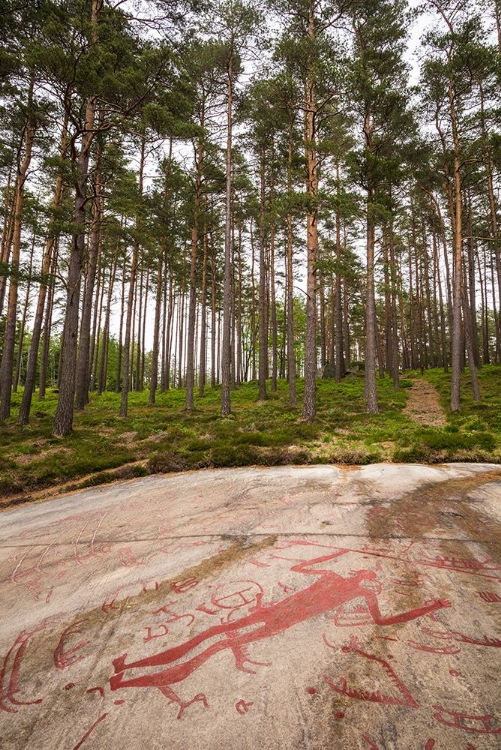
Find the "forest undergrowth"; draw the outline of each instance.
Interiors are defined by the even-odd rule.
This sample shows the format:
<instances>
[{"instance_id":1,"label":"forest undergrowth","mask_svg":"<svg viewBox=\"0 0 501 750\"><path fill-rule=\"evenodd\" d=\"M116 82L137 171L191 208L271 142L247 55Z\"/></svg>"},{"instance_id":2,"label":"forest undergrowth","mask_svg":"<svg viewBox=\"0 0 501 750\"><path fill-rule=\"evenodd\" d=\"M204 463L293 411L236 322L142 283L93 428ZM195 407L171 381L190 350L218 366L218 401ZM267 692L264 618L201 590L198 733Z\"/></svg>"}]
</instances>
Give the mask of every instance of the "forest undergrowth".
<instances>
[{"instance_id":1,"label":"forest undergrowth","mask_svg":"<svg viewBox=\"0 0 501 750\"><path fill-rule=\"evenodd\" d=\"M12 418L0 428L0 496L3 505L26 500L44 488L72 489L161 472L173 472L215 467L330 463L360 465L381 462L439 463L444 462L501 462L501 366L488 365L478 372L483 401L474 403L467 373L463 374L461 411L452 413L449 409L450 375L438 370L406 373L397 392L388 378L378 380L379 414L366 414L365 409L363 372L337 383L330 379L317 381L317 414L309 423L301 420L301 409L288 406L287 382L279 380L277 392L264 402L258 402L258 382L245 383L232 392L232 414L224 419L219 415L220 387L206 388L204 397L196 399L194 412L185 410L185 390L175 389L158 395L156 406L148 406L148 392L130 393L129 417L122 419L118 416L120 395L115 393L93 394L85 411L76 414L73 434L63 438L53 436L52 431L57 395L54 391L37 404L32 423L22 428L15 421L23 392L14 393ZM439 426L419 424L405 408L413 381L422 377L436 388L446 415L446 424ZM298 395L302 396L303 383L299 380Z\"/></svg>"}]
</instances>

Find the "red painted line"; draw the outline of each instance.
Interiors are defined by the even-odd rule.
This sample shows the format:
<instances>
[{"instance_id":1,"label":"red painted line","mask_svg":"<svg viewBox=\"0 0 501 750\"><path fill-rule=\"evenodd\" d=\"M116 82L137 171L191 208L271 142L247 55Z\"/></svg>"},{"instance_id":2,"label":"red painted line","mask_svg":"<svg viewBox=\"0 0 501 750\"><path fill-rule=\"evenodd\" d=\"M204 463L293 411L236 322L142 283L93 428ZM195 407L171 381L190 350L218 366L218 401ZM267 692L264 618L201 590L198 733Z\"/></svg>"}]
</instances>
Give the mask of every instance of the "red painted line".
<instances>
[{"instance_id":1,"label":"red painted line","mask_svg":"<svg viewBox=\"0 0 501 750\"><path fill-rule=\"evenodd\" d=\"M78 750L84 743L88 738L97 725L107 717L108 713L104 713L89 729L82 738L72 750Z\"/></svg>"}]
</instances>

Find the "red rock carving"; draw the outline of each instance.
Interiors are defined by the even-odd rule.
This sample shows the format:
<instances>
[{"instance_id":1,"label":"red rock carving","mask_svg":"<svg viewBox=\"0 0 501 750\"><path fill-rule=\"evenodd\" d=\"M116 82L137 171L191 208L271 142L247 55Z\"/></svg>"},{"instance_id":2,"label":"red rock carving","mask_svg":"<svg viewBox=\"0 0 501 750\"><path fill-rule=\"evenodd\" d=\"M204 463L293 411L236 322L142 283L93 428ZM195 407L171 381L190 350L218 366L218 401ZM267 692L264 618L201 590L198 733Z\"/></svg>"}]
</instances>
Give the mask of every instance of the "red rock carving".
<instances>
[{"instance_id":1,"label":"red rock carving","mask_svg":"<svg viewBox=\"0 0 501 750\"><path fill-rule=\"evenodd\" d=\"M346 652L352 652L382 665L383 668L397 688L401 697L391 696L382 694L379 689L373 692L358 690L348 687L346 678L341 677L341 686L335 685L327 675L324 675L324 680L332 690L348 697L360 700L387 704L418 708L419 704L415 700L407 688L387 661L372 654L367 653L358 648L356 637L352 637L350 645L341 649Z\"/></svg>"},{"instance_id":2,"label":"red rock carving","mask_svg":"<svg viewBox=\"0 0 501 750\"><path fill-rule=\"evenodd\" d=\"M84 743L88 738L92 732L97 726L101 722L107 717L108 713L106 712L97 719L91 727L87 731L82 738L72 750L78 750Z\"/></svg>"},{"instance_id":3,"label":"red rock carving","mask_svg":"<svg viewBox=\"0 0 501 750\"><path fill-rule=\"evenodd\" d=\"M363 734L362 737L369 747L369 750L379 750L379 749L378 745L373 742L367 735Z\"/></svg>"},{"instance_id":4,"label":"red rock carving","mask_svg":"<svg viewBox=\"0 0 501 750\"><path fill-rule=\"evenodd\" d=\"M243 715L248 713L249 709L253 704L253 702L247 702L242 699L237 702L235 706L236 709L239 714Z\"/></svg>"},{"instance_id":5,"label":"red rock carving","mask_svg":"<svg viewBox=\"0 0 501 750\"><path fill-rule=\"evenodd\" d=\"M481 598L485 601L489 603L501 603L501 596L500 596L493 592L481 591L477 592Z\"/></svg>"},{"instance_id":6,"label":"red rock carving","mask_svg":"<svg viewBox=\"0 0 501 750\"><path fill-rule=\"evenodd\" d=\"M494 717L490 715L477 716L449 710L439 705L434 705L435 713L433 713L433 717L442 724L469 732L484 734L501 734L501 727L495 729L490 725Z\"/></svg>"},{"instance_id":7,"label":"red rock carving","mask_svg":"<svg viewBox=\"0 0 501 750\"><path fill-rule=\"evenodd\" d=\"M102 696L100 697L104 697L105 694L104 689L102 686L95 686L97 687L93 687L86 690L86 693L91 694L89 693L97 692Z\"/></svg>"},{"instance_id":8,"label":"red rock carving","mask_svg":"<svg viewBox=\"0 0 501 750\"><path fill-rule=\"evenodd\" d=\"M160 611L170 615L170 618L163 623L152 627L146 627L147 635L142 639L145 643L158 638L163 637L168 634L169 630L167 626L172 623L187 618L189 621L186 626L191 625L196 618L190 614L184 614L178 615L167 608L167 606L165 606L156 611L152 614L158 614ZM161 632L155 634L152 632L156 629L154 628L163 629Z\"/></svg>"},{"instance_id":9,"label":"red rock carving","mask_svg":"<svg viewBox=\"0 0 501 750\"><path fill-rule=\"evenodd\" d=\"M28 645L31 639L39 632L45 629L47 625L47 621L45 620L32 631L23 631L18 635L13 644L5 656L0 674L0 709L6 712L13 713L17 713L18 709L14 706L40 704L43 699L39 699L32 701L21 701L15 698L15 694L19 692L19 678L21 665Z\"/></svg>"},{"instance_id":10,"label":"red rock carving","mask_svg":"<svg viewBox=\"0 0 501 750\"><path fill-rule=\"evenodd\" d=\"M412 561L417 564L480 576L481 577L499 579L500 575L501 567L493 558L487 558L481 561L471 558L459 558L436 555L435 557L428 557L422 556Z\"/></svg>"},{"instance_id":11,"label":"red rock carving","mask_svg":"<svg viewBox=\"0 0 501 750\"><path fill-rule=\"evenodd\" d=\"M88 514L88 516L75 539L73 544L75 564L84 565L89 560L98 557L99 553L95 550L95 540L98 532L105 519L109 512L107 511L98 511ZM79 546L81 543L81 539L89 523L95 519L99 519L93 531L89 545L90 549L88 553L82 555L79 550Z\"/></svg>"},{"instance_id":12,"label":"red rock carving","mask_svg":"<svg viewBox=\"0 0 501 750\"><path fill-rule=\"evenodd\" d=\"M389 548L377 547L367 543L358 548L351 548L350 551L383 558L408 563L414 566L422 566L450 570L489 579L501 580L501 565L492 558L488 557L483 560L465 557L451 557L427 554L425 548L430 545L430 540L420 540L419 545L412 555L411 548L419 544L413 541L399 554L392 553Z\"/></svg>"},{"instance_id":13,"label":"red rock carving","mask_svg":"<svg viewBox=\"0 0 501 750\"><path fill-rule=\"evenodd\" d=\"M125 548L118 549L118 555L121 566L128 568L137 566L145 563L140 563L135 557L130 547Z\"/></svg>"},{"instance_id":14,"label":"red rock carving","mask_svg":"<svg viewBox=\"0 0 501 750\"><path fill-rule=\"evenodd\" d=\"M486 647L494 647L501 648L501 639L485 637L484 635L482 639L473 638L458 632L452 631L437 631L424 627L420 629L425 633L426 633L440 639L445 639L454 640L467 643L474 645Z\"/></svg>"},{"instance_id":15,"label":"red rock carving","mask_svg":"<svg viewBox=\"0 0 501 750\"><path fill-rule=\"evenodd\" d=\"M183 593L188 590L197 586L199 582L197 578L193 577L179 581L171 582L171 588L174 592L178 594Z\"/></svg>"},{"instance_id":16,"label":"red rock carving","mask_svg":"<svg viewBox=\"0 0 501 750\"><path fill-rule=\"evenodd\" d=\"M334 624L338 627L357 627L369 624L373 624L373 619L367 606L362 605L358 605L351 609L347 609L343 606L334 611L333 615L334 619Z\"/></svg>"},{"instance_id":17,"label":"red rock carving","mask_svg":"<svg viewBox=\"0 0 501 750\"><path fill-rule=\"evenodd\" d=\"M447 600L434 600L410 611L384 617L380 611L375 590L379 593L381 589L376 573L371 570L358 570L349 578L344 578L328 569L318 569L314 566L334 559L345 553L345 549L291 566L291 571L319 578L308 587L277 602L264 605L259 600L247 616L210 627L185 642L148 657L127 663L125 654L113 661L114 673L110 680L111 690L129 687L156 687L171 701L180 705L178 719L189 705L196 701L201 701L207 706L206 695L200 694L186 704L176 695L170 686L185 679L215 654L229 648L235 656L237 668L243 671L251 671L243 665L249 661L245 652L245 645L282 633L293 626L318 615L323 614L349 601L360 597L365 599L374 622L380 625L389 625L406 622L438 609L451 606ZM168 668L156 673L124 679L124 671L171 664ZM205 650L178 664L172 664L188 655L201 644L218 636L223 636ZM261 626L249 631L254 624ZM408 698L410 706L414 699Z\"/></svg>"},{"instance_id":18,"label":"red rock carving","mask_svg":"<svg viewBox=\"0 0 501 750\"><path fill-rule=\"evenodd\" d=\"M219 609L213 610L209 609L203 601L202 604L196 607L196 610L212 616L217 614L219 613Z\"/></svg>"},{"instance_id":19,"label":"red rock carving","mask_svg":"<svg viewBox=\"0 0 501 750\"><path fill-rule=\"evenodd\" d=\"M172 611L170 608L173 604L171 601L171 603L167 602L165 605L158 609L153 611L153 614L156 615L162 613L170 615L170 619L165 621L167 625L168 624L181 619L187 618L191 621L187 624L191 625L195 619L194 615L189 614L187 613L179 615Z\"/></svg>"},{"instance_id":20,"label":"red rock carving","mask_svg":"<svg viewBox=\"0 0 501 750\"><path fill-rule=\"evenodd\" d=\"M457 647L452 644L447 646L441 647L436 647L430 646L426 644L422 644L412 640L407 641L407 643L411 648L425 652L435 654L454 655L460 653L461 649Z\"/></svg>"},{"instance_id":21,"label":"red rock carving","mask_svg":"<svg viewBox=\"0 0 501 750\"><path fill-rule=\"evenodd\" d=\"M56 669L63 670L84 658L83 655L76 655L76 653L87 645L92 642L87 639L82 639L70 648L66 648L66 643L72 635L80 635L82 631L77 627L82 621L78 621L65 629L62 634L53 655L53 659Z\"/></svg>"},{"instance_id":22,"label":"red rock carving","mask_svg":"<svg viewBox=\"0 0 501 750\"><path fill-rule=\"evenodd\" d=\"M221 609L230 610L239 609L247 605L256 603L256 606L260 606L264 593L260 584L252 580L239 580L218 585L211 596L211 603L216 607Z\"/></svg>"}]
</instances>

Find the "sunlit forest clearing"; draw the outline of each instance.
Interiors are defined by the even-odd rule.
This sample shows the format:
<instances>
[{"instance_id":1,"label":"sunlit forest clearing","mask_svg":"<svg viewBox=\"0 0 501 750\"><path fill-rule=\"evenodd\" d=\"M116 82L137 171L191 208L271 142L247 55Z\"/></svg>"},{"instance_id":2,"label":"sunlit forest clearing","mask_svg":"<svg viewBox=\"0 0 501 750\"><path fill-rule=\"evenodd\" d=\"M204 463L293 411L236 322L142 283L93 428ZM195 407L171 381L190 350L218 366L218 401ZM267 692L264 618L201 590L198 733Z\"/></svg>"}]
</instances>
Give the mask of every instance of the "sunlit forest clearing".
<instances>
[{"instance_id":1,"label":"sunlit forest clearing","mask_svg":"<svg viewBox=\"0 0 501 750\"><path fill-rule=\"evenodd\" d=\"M226 0L197 3L156 0L41 0L32 4L5 0L0 11L0 357L0 493L13 497L63 482L96 483L153 472L236 465L329 462L360 464L382 461L500 461L501 355L500 125L501 15L500 0L426 0L418 7L403 0ZM421 417L407 399L422 382L436 386L440 400Z\"/></svg>"},{"instance_id":2,"label":"sunlit forest clearing","mask_svg":"<svg viewBox=\"0 0 501 750\"><path fill-rule=\"evenodd\" d=\"M63 441L51 434L57 394L51 393L38 405L30 426L22 429L13 424L5 427L0 440L0 498L3 503L22 502L58 484L71 489L156 473L229 466L334 463L357 465L386 461L436 463L451 461L476 461L501 462L501 393L499 388L500 366L489 365L478 374L484 396L481 404L466 396L459 412L451 413L447 405L451 377L438 370L429 370L425 376L441 396L437 410L432 403L432 416L427 415L423 403L412 414L404 410L412 389L423 380L419 372L410 372L397 392L388 378L378 381L379 414L370 416L365 410L363 373L349 377L339 384L332 379L317 382L317 417L311 422L302 421L299 408L289 408L287 383L281 380L275 393L265 402L257 402L258 382L245 383L232 393L233 411L229 418L219 416L220 387L207 388L203 398L197 398L196 412L188 413L185 408L185 389L175 389L160 395L154 407L149 406L147 392L131 394L129 414L126 420L118 416L119 394L92 395L85 412L77 413L74 432ZM298 395L302 396L303 380L298 382ZM469 384L465 374L463 384L467 393ZM14 396L15 409L20 399L20 393Z\"/></svg>"}]
</instances>

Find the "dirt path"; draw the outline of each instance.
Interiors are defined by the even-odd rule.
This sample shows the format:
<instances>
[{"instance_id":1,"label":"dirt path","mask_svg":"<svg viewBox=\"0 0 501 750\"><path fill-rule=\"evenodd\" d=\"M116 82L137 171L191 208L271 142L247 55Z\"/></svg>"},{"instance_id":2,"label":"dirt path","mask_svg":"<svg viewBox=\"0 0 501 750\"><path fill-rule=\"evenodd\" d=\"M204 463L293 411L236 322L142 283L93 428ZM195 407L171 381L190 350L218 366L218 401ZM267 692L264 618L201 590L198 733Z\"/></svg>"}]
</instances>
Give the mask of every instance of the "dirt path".
<instances>
[{"instance_id":1,"label":"dirt path","mask_svg":"<svg viewBox=\"0 0 501 750\"><path fill-rule=\"evenodd\" d=\"M430 383L423 379L414 379L412 383L407 404L403 411L414 421L424 426L429 426L438 427L446 425L447 421L445 411L441 405L439 399L439 395L435 387Z\"/></svg>"}]
</instances>

